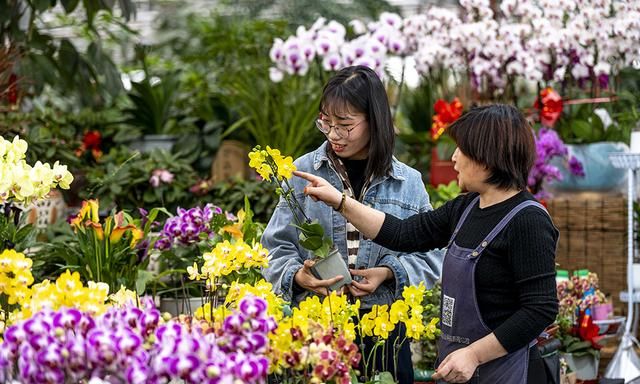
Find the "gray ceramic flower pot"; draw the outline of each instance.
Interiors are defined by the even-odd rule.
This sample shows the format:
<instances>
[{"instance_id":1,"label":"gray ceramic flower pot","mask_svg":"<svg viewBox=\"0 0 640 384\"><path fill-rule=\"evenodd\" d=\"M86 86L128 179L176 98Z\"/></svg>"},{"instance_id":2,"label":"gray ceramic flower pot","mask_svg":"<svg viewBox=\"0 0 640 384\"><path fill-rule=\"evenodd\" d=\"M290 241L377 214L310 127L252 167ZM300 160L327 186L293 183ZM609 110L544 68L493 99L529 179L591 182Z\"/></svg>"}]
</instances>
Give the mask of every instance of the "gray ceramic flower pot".
<instances>
[{"instance_id":1,"label":"gray ceramic flower pot","mask_svg":"<svg viewBox=\"0 0 640 384\"><path fill-rule=\"evenodd\" d=\"M132 150L137 150L143 153L147 153L152 151L155 149L159 149L165 151L171 151L178 138L174 135L169 135L159 134L157 135L144 135L141 139L131 142L130 146Z\"/></svg>"},{"instance_id":2,"label":"gray ceramic flower pot","mask_svg":"<svg viewBox=\"0 0 640 384\"><path fill-rule=\"evenodd\" d=\"M189 298L161 298L160 301L159 309L161 313L168 312L174 317L176 317L181 314L193 315L199 307L203 306L205 302L205 297L191 297Z\"/></svg>"},{"instance_id":3,"label":"gray ceramic flower pot","mask_svg":"<svg viewBox=\"0 0 640 384\"><path fill-rule=\"evenodd\" d=\"M317 277L324 280L332 278L340 275L344 276L342 280L330 286L330 289L334 291L345 285L350 284L352 280L347 264L338 250L334 249L326 258L318 260L312 268Z\"/></svg>"}]
</instances>

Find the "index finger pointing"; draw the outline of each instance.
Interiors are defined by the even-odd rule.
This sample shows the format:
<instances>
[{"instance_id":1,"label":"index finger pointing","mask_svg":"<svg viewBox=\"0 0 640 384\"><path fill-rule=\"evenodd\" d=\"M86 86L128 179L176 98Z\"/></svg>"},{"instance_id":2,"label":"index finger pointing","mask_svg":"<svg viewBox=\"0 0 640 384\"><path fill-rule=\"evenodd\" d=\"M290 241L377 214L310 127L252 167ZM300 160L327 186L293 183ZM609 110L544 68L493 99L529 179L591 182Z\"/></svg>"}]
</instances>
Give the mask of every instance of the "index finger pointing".
<instances>
[{"instance_id":1,"label":"index finger pointing","mask_svg":"<svg viewBox=\"0 0 640 384\"><path fill-rule=\"evenodd\" d=\"M316 176L306 172L296 170L296 171L293 172L293 174L306 180L310 182L312 182L316 180Z\"/></svg>"}]
</instances>

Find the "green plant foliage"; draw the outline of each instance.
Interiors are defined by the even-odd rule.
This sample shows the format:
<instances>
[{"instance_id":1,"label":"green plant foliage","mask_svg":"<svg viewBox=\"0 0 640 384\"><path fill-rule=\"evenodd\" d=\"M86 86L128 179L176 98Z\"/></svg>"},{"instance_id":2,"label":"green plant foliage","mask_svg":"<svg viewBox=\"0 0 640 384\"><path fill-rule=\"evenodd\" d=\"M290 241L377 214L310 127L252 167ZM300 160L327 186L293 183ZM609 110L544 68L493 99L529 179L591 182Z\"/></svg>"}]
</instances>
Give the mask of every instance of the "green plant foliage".
<instances>
[{"instance_id":1,"label":"green plant foliage","mask_svg":"<svg viewBox=\"0 0 640 384\"><path fill-rule=\"evenodd\" d=\"M399 13L399 7L390 5L388 1L382 0L362 0L351 2L345 2L333 0L318 1L312 0L298 0L294 1L286 0L224 0L220 2L227 7L228 11L254 18L264 15L265 11L276 13L285 20L289 20L294 28L300 25L307 25L312 23L320 16L340 22L345 25L350 21L357 18L374 19L383 11Z\"/></svg>"},{"instance_id":2,"label":"green plant foliage","mask_svg":"<svg viewBox=\"0 0 640 384\"><path fill-rule=\"evenodd\" d=\"M195 173L188 163L172 154L165 151L155 150L150 153L144 153L132 152L124 147L115 147L107 154L102 157L99 163L92 167L85 169L85 175L87 186L80 194L83 199L99 196L102 207L112 208L116 206L120 209L133 210L142 207L162 206L173 212L179 206L189 206L194 199L189 189L197 180ZM155 170L165 170L173 174L173 180L169 183L160 183L156 188L149 182Z\"/></svg>"},{"instance_id":3,"label":"green plant foliage","mask_svg":"<svg viewBox=\"0 0 640 384\"><path fill-rule=\"evenodd\" d=\"M139 270L144 270L149 262L145 246L141 242L149 232L152 224L161 212L168 215L167 211L163 208L155 208L150 210L144 221L140 218L135 219L126 212L118 212L112 211L104 221L92 223L101 225L99 229L87 224L89 217L74 228L66 222L49 230L49 242L42 245L34 256L34 270L39 277L53 278L67 269L79 272L84 282L92 281L108 283L111 293L118 291L122 285L129 289L138 289L140 295L146 287L139 282ZM134 237L131 226L140 231L139 238ZM118 230L123 231L119 236L115 235Z\"/></svg>"},{"instance_id":4,"label":"green plant foliage","mask_svg":"<svg viewBox=\"0 0 640 384\"><path fill-rule=\"evenodd\" d=\"M21 215L22 211L20 208L14 206L10 203L0 205L0 251L6 249L15 249L16 251L23 252L32 245L35 239L35 233L33 225L25 223L25 215Z\"/></svg>"},{"instance_id":5,"label":"green plant foliage","mask_svg":"<svg viewBox=\"0 0 640 384\"><path fill-rule=\"evenodd\" d=\"M226 181L214 184L210 188L207 193L199 198L200 202L205 203L213 203L228 212L236 212L243 208L245 199L246 198L251 206L254 221L267 223L270 219L277 204L278 196L275 192L275 188L271 184L255 180L249 180L235 179L230 181Z\"/></svg>"},{"instance_id":6,"label":"green plant foliage","mask_svg":"<svg viewBox=\"0 0 640 384\"><path fill-rule=\"evenodd\" d=\"M227 137L247 142L276 147L295 156L303 154L322 140L322 135L316 134L313 122L317 114L322 84L322 79L314 73L306 78L292 78L276 84L269 80L269 51L274 37L286 35L286 21L259 20L230 16L185 15L165 19L161 25L161 43L153 49L150 55L161 55L152 66L154 73L159 68L167 71L180 69L183 85L176 101L177 110L185 111L184 116L200 129L200 135L193 134L190 142L207 137L211 138L206 150L214 152L220 139ZM214 134L204 134L205 128ZM182 29L187 33L175 33ZM178 145L182 149L188 146Z\"/></svg>"},{"instance_id":7,"label":"green plant foliage","mask_svg":"<svg viewBox=\"0 0 640 384\"><path fill-rule=\"evenodd\" d=\"M397 147L396 152L399 159L410 166L419 170L422 174L425 182L429 180L429 172L431 160L431 150L435 144L431 138L430 132L432 117L434 113L433 108L435 101L434 88L430 80L425 79L419 86L414 89L405 88L403 92L399 107L399 113L395 120L402 120L404 128L398 136Z\"/></svg>"},{"instance_id":8,"label":"green plant foliage","mask_svg":"<svg viewBox=\"0 0 640 384\"><path fill-rule=\"evenodd\" d=\"M621 70L616 78L615 91L610 93L611 101L597 104L590 103L565 106L562 116L555 127L564 142L574 144L585 144L602 141L612 141L629 143L631 131L635 128L640 120L640 73L637 69L628 68ZM594 109L604 109L612 119L612 124L606 127L598 114L594 113ZM592 95L580 90L574 98L592 97Z\"/></svg>"},{"instance_id":9,"label":"green plant foliage","mask_svg":"<svg viewBox=\"0 0 640 384\"><path fill-rule=\"evenodd\" d=\"M427 191L430 197L430 201L433 208L436 209L440 207L447 202L455 198L462 192L456 181L454 180L447 185L441 184L436 188L428 184L427 187Z\"/></svg>"},{"instance_id":10,"label":"green plant foliage","mask_svg":"<svg viewBox=\"0 0 640 384\"><path fill-rule=\"evenodd\" d=\"M431 290L425 290L425 295L423 303L424 308L423 317L425 320L425 325L430 319L440 317L440 311L441 285L438 281ZM437 338L433 340L423 339L420 342L422 346L422 355L420 360L416 365L417 368L425 370L432 370L435 366L437 355ZM438 324L437 328L440 329L440 325Z\"/></svg>"},{"instance_id":11,"label":"green plant foliage","mask_svg":"<svg viewBox=\"0 0 640 384\"><path fill-rule=\"evenodd\" d=\"M101 106L110 101L118 95L122 88L118 69L105 50L96 26L96 20L113 25L124 26L112 17L112 13L116 6L116 1L90 0L83 0L84 18L81 25L86 28L88 39L86 51L80 52L70 40L65 38L58 40L48 33L47 26L41 26L41 16L51 11L58 4L58 0L22 1L0 0L0 41L5 42L0 55L9 55L13 58L11 64L0 69L0 79L6 78L6 73L13 73L19 77L18 85L22 94L31 96L40 94L46 85L50 85L58 92L66 97L73 95L80 106ZM123 17L128 20L134 13L133 0L118 0L118 7ZM78 0L67 0L60 2L64 11L69 14L80 8Z\"/></svg>"},{"instance_id":12,"label":"green plant foliage","mask_svg":"<svg viewBox=\"0 0 640 384\"><path fill-rule=\"evenodd\" d=\"M162 77L157 83L152 84L148 76L141 82L132 82L132 89L128 94L129 100L133 103L131 107L123 110L129 116L124 122L140 129L143 134L166 134L171 133L170 126L171 109L173 100L178 86L178 76L174 73L170 73Z\"/></svg>"}]
</instances>

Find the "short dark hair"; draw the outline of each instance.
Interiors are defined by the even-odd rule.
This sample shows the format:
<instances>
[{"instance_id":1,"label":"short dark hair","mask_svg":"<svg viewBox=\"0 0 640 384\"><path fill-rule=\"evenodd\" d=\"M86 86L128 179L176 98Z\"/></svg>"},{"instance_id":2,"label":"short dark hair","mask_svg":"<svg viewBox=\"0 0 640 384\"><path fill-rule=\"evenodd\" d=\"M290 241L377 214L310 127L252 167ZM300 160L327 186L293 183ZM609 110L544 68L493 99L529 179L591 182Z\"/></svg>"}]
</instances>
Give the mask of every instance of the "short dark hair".
<instances>
[{"instance_id":1,"label":"short dark hair","mask_svg":"<svg viewBox=\"0 0 640 384\"><path fill-rule=\"evenodd\" d=\"M346 110L350 107L355 108L357 112L365 114L368 122L370 138L366 171L366 176L383 177L391 172L395 135L392 118L386 91L378 75L371 69L365 66L352 66L341 69L325 85L319 107L321 113L331 113L335 111Z\"/></svg>"},{"instance_id":2,"label":"short dark hair","mask_svg":"<svg viewBox=\"0 0 640 384\"><path fill-rule=\"evenodd\" d=\"M521 112L512 105L495 104L473 108L463 115L448 128L449 134L455 141L460 151L474 161L487 167L491 174L485 182L496 186L501 189L517 189L522 190L527 187L528 175L536 159L536 153L534 137L531 126Z\"/></svg>"}]
</instances>

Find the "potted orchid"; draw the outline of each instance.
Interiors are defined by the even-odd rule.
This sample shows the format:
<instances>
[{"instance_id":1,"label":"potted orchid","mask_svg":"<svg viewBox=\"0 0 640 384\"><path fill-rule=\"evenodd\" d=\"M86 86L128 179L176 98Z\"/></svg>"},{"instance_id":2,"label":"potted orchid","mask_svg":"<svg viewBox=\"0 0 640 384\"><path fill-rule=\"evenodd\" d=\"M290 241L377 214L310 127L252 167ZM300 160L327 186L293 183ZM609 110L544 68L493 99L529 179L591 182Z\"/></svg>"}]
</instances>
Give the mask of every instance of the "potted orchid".
<instances>
[{"instance_id":1,"label":"potted orchid","mask_svg":"<svg viewBox=\"0 0 640 384\"><path fill-rule=\"evenodd\" d=\"M266 265L267 253L258 243L264 225L253 221L253 213L247 199L245 199L245 207L234 214L224 211L219 207L209 203L202 207L198 206L187 209L179 208L176 215L168 218L159 234L152 240L153 256L154 285L162 288L157 292L161 297L161 309L175 315L186 312L193 313L199 307L209 302L213 302L214 306L223 298L227 287L235 281L254 283L261 276L259 268ZM205 282L204 291L198 282Z\"/></svg>"},{"instance_id":2,"label":"potted orchid","mask_svg":"<svg viewBox=\"0 0 640 384\"><path fill-rule=\"evenodd\" d=\"M317 219L313 220L306 215L291 186L289 180L296 169L292 157L281 155L279 150L273 149L268 146L264 149L257 145L249 155L250 160L249 165L256 170L263 179L278 186L276 191L286 203L291 211L295 222L291 224L299 230L299 244L304 248L310 251L314 256L315 263L313 267L314 272L322 279L328 279L340 275L344 276L342 280L333 284L330 289L334 290L351 283L351 276L347 264L329 236L325 235L324 229Z\"/></svg>"},{"instance_id":3,"label":"potted orchid","mask_svg":"<svg viewBox=\"0 0 640 384\"><path fill-rule=\"evenodd\" d=\"M21 222L20 215L24 208L31 203L45 198L54 187L69 189L73 177L66 166L55 162L53 167L49 164L38 161L32 166L28 164L25 159L28 146L27 142L15 136L11 142L0 136L0 207L2 207L2 214L0 214L0 250L8 248L17 248L21 250L27 247L25 241L29 239L32 227Z\"/></svg>"},{"instance_id":4,"label":"potted orchid","mask_svg":"<svg viewBox=\"0 0 640 384\"><path fill-rule=\"evenodd\" d=\"M99 202L94 199L84 201L78 213L70 218L69 222L51 242L44 245L38 252L38 261L45 270L44 275L55 275L66 269L79 272L83 280L106 283L112 293L123 287L140 292L144 291L148 278L145 270L149 261L147 236L157 216L164 208L156 208L136 219L125 211L112 211L105 217L101 217Z\"/></svg>"},{"instance_id":5,"label":"potted orchid","mask_svg":"<svg viewBox=\"0 0 640 384\"><path fill-rule=\"evenodd\" d=\"M578 378L582 380L591 380L596 378L600 356L601 345L597 342L601 339L599 326L594 322L593 314L594 306L604 301L604 296L598 288L598 280L597 275L586 270L578 270L569 278L557 278L557 292L559 303L559 313L556 321L559 326L558 337L562 343L560 351L572 370L576 372Z\"/></svg>"}]
</instances>

